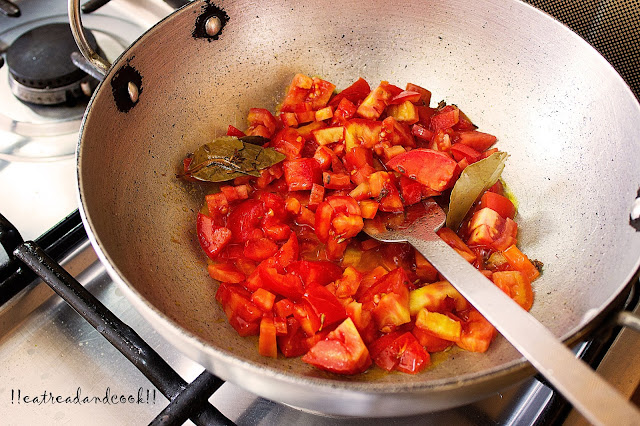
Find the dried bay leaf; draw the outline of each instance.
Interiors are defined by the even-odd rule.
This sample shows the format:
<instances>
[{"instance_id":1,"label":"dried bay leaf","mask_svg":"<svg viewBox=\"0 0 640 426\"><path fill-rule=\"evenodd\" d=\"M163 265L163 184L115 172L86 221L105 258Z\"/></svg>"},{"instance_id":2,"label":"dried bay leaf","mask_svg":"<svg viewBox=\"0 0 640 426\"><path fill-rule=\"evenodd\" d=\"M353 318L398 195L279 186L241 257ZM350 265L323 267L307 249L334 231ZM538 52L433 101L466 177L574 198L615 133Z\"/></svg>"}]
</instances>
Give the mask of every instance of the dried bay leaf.
<instances>
[{"instance_id":1,"label":"dried bay leaf","mask_svg":"<svg viewBox=\"0 0 640 426\"><path fill-rule=\"evenodd\" d=\"M194 152L191 162L185 176L194 178L201 181L216 182L227 181L245 175L260 177L260 170L271 166L285 159L285 155L278 152L271 148L263 148L248 141L244 141L235 137L225 136L203 145Z\"/></svg>"},{"instance_id":2,"label":"dried bay leaf","mask_svg":"<svg viewBox=\"0 0 640 426\"><path fill-rule=\"evenodd\" d=\"M467 166L462 172L451 193L450 198L449 208L446 219L446 226L456 232L471 207L476 201L478 197L497 182L504 168L508 154L504 152L496 152L488 157Z\"/></svg>"}]
</instances>

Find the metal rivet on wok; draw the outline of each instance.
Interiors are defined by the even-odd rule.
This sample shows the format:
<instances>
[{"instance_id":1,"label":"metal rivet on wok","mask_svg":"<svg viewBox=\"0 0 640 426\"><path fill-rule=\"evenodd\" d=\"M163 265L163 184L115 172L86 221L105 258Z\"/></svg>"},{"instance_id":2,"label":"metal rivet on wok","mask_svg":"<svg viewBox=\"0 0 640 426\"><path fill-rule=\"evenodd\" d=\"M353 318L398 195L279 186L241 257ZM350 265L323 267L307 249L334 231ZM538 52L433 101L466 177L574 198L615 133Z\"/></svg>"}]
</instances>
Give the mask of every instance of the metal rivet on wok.
<instances>
[{"instance_id":1,"label":"metal rivet on wok","mask_svg":"<svg viewBox=\"0 0 640 426\"><path fill-rule=\"evenodd\" d=\"M222 23L219 17L215 16L211 16L206 20L205 24L205 28L206 34L212 37L216 35L221 31L222 27Z\"/></svg>"},{"instance_id":2,"label":"metal rivet on wok","mask_svg":"<svg viewBox=\"0 0 640 426\"><path fill-rule=\"evenodd\" d=\"M635 221L640 220L640 197L635 199L634 203L632 205L631 211L630 218Z\"/></svg>"},{"instance_id":3,"label":"metal rivet on wok","mask_svg":"<svg viewBox=\"0 0 640 426\"><path fill-rule=\"evenodd\" d=\"M132 82L129 82L127 86L128 93L131 100L134 104L138 102L139 96L139 90L137 86Z\"/></svg>"}]
</instances>

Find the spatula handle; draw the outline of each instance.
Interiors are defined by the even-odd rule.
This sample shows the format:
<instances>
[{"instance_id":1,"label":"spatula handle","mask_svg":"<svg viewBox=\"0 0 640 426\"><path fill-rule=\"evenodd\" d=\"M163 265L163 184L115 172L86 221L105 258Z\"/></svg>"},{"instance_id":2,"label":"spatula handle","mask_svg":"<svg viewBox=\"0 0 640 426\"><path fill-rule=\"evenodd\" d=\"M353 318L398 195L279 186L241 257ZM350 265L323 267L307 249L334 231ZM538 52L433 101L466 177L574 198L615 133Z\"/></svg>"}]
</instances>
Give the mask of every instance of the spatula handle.
<instances>
[{"instance_id":1,"label":"spatula handle","mask_svg":"<svg viewBox=\"0 0 640 426\"><path fill-rule=\"evenodd\" d=\"M408 240L486 319L491 322L502 335L589 421L595 424L610 425L640 425L640 411L622 396L608 383L586 364L579 359L545 327L503 292L434 233L430 230L411 235Z\"/></svg>"}]
</instances>

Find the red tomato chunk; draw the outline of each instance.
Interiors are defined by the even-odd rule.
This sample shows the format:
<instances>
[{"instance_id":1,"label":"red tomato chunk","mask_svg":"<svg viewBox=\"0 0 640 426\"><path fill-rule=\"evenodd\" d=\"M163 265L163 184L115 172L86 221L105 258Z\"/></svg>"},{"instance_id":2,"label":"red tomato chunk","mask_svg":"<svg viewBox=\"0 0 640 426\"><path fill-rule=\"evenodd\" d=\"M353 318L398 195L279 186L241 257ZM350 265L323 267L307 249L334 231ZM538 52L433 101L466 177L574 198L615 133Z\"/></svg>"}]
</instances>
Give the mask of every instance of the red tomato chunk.
<instances>
[{"instance_id":1,"label":"red tomato chunk","mask_svg":"<svg viewBox=\"0 0 640 426\"><path fill-rule=\"evenodd\" d=\"M197 218L197 239L208 258L207 273L219 283L216 296L233 328L242 336L258 335L257 351L265 357L300 357L308 364L331 373L352 375L364 372L373 364L384 370L415 374L430 366L430 353L443 351L455 345L469 351L486 352L497 332L423 256L406 244L384 244L362 235L364 219L375 219L381 211L401 215L411 206L453 187L463 168L495 152L496 137L480 131L456 105L430 107L431 91L409 82L404 89L385 81L371 87L362 77L336 95L333 83L297 73L285 93L280 109L274 113L262 108L250 108L245 131L229 125L228 136L260 135L270 140L266 145L286 155L285 160L260 172L260 177L243 176L207 195ZM516 209L499 182L481 196L458 231L443 227L437 234L521 306L529 310L535 298L531 284L539 275L538 262L532 261L517 248Z\"/></svg>"}]
</instances>

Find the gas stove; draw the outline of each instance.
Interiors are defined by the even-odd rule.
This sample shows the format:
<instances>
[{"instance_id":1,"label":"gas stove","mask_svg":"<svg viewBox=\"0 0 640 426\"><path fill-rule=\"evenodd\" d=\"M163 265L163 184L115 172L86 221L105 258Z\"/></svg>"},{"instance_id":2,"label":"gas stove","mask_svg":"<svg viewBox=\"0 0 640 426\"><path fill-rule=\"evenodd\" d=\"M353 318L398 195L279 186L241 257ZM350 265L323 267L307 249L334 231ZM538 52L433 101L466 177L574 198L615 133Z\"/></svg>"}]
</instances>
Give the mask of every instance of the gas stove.
<instances>
[{"instance_id":1,"label":"gas stove","mask_svg":"<svg viewBox=\"0 0 640 426\"><path fill-rule=\"evenodd\" d=\"M0 17L0 48L5 63L0 70L0 212L18 229L24 240L35 240L55 256L78 281L120 319L131 327L188 383L197 381L204 368L183 355L156 333L136 312L108 276L86 239L77 211L74 153L79 125L90 95L98 82L67 62L74 43L69 43L66 4L64 0L13 0L19 14L4 0L0 0L0 10L8 11ZM152 382L47 286L26 274L28 285L14 296L1 294L0 319L0 409L3 423L16 425L42 423L138 424L153 422L170 402ZM255 396L230 383L223 383L208 400L222 414L215 422L243 425L330 424L365 425L378 422L382 424L548 424L565 420L570 408L558 394L540 379L532 378L474 404L428 415L386 419L332 418L305 412ZM115 0L82 18L102 54L111 62L146 30L175 9L180 2ZM598 33L597 28L610 28L612 17L603 11L585 24L580 2L530 1L553 14L598 47L606 46L606 34ZM608 348L621 344L616 330L576 346L575 353L594 365L607 365ZM620 13L634 17L615 38L619 43L604 53L638 51L640 36L640 10L632 5ZM629 57L626 52L619 69L636 93L640 94L638 54ZM31 62L44 59L54 62L36 69ZM0 265L8 257L0 251Z\"/></svg>"}]
</instances>

